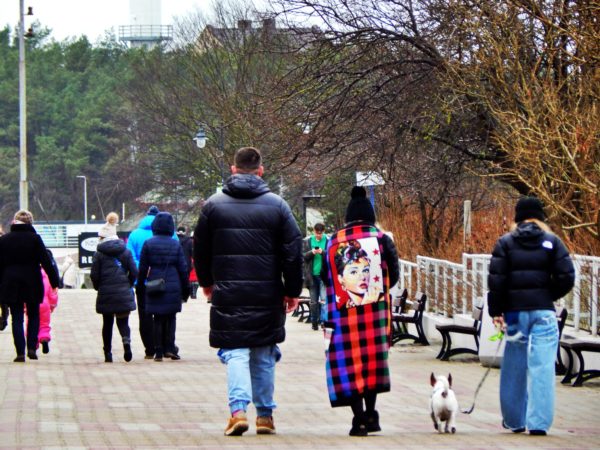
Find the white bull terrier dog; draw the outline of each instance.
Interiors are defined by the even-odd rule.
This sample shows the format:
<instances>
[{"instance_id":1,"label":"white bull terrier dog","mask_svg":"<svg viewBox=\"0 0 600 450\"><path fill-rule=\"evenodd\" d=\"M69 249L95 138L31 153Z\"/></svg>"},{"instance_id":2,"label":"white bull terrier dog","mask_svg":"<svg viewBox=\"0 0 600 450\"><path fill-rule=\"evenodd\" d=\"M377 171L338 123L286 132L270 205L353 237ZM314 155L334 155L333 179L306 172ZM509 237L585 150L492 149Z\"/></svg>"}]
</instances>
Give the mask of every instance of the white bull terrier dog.
<instances>
[{"instance_id":1,"label":"white bull terrier dog","mask_svg":"<svg viewBox=\"0 0 600 450\"><path fill-rule=\"evenodd\" d=\"M452 377L450 373L447 378L444 376L436 376L431 372L430 383L433 388L430 400L431 417L433 421L435 429L442 434L442 426L441 422L446 422L444 430L447 433L456 433L455 421L458 410L458 404L454 392L451 388L452 384Z\"/></svg>"}]
</instances>

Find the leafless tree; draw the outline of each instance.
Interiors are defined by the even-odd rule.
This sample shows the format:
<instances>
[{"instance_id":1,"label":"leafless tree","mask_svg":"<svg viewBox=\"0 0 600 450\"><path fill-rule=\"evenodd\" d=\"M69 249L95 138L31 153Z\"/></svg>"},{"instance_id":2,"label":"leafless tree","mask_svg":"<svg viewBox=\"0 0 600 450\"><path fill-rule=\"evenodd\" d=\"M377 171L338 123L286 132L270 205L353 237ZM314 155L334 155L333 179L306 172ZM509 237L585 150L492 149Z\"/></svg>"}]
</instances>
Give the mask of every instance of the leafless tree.
<instances>
[{"instance_id":1,"label":"leafless tree","mask_svg":"<svg viewBox=\"0 0 600 450\"><path fill-rule=\"evenodd\" d=\"M482 175L497 177L524 194L536 194L544 200L554 221L566 229L581 229L595 238L599 238L599 191L598 110L599 2L595 1L555 0L414 0L404 1L282 0L275 3L280 15L290 20L317 21L325 30L301 65L288 73L283 105L298 111L297 118L311 124L311 139L296 146L292 154L294 159L329 156L329 164L347 164L388 171L390 181L399 160L410 165L411 158L401 145L409 140L419 149L437 149L438 159ZM453 151L441 153L439 143Z\"/></svg>"}]
</instances>

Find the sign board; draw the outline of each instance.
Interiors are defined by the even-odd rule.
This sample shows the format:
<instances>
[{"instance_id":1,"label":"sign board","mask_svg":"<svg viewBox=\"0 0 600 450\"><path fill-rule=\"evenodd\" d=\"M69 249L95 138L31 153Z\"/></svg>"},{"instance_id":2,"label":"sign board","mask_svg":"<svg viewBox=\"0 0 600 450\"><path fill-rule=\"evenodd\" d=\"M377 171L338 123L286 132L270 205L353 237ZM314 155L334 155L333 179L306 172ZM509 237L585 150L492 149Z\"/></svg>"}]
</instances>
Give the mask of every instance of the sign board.
<instances>
[{"instance_id":1,"label":"sign board","mask_svg":"<svg viewBox=\"0 0 600 450\"><path fill-rule=\"evenodd\" d=\"M356 172L356 185L364 187L369 186L378 186L386 184L381 175L375 172Z\"/></svg>"},{"instance_id":2,"label":"sign board","mask_svg":"<svg viewBox=\"0 0 600 450\"><path fill-rule=\"evenodd\" d=\"M94 253L96 252L96 248L99 240L97 232L84 232L79 234L78 239L78 246L79 250L78 263L79 268L86 268L91 267ZM130 233L129 231L125 232L119 232L117 234L120 238L126 242Z\"/></svg>"}]
</instances>

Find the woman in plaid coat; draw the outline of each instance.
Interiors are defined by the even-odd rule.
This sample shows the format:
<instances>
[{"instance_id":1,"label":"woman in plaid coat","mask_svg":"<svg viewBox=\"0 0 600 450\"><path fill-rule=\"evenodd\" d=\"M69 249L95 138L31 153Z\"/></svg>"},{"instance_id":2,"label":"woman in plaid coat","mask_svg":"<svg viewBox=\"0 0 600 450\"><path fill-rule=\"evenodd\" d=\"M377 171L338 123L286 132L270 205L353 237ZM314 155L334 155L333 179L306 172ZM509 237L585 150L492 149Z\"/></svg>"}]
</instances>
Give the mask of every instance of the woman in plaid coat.
<instances>
[{"instance_id":1,"label":"woman in plaid coat","mask_svg":"<svg viewBox=\"0 0 600 450\"><path fill-rule=\"evenodd\" d=\"M375 213L363 187L354 187L346 213L346 225L332 236L326 251L327 269L327 320L325 324L325 333L330 339L326 355L327 384L332 407L350 406L354 414L350 436L365 436L369 432L380 431L379 418L375 406L377 393L390 391L390 380L387 360L390 343L391 311L390 288L398 282L399 268L397 251L391 239L375 226Z\"/></svg>"}]
</instances>

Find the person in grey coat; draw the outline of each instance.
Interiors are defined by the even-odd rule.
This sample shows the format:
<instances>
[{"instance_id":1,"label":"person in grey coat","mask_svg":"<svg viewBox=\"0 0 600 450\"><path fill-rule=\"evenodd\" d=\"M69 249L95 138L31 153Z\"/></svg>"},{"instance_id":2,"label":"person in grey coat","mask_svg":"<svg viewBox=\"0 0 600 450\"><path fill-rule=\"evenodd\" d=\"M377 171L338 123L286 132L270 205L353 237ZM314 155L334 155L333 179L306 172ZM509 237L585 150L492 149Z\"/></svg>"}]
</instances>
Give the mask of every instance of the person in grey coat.
<instances>
[{"instance_id":1,"label":"person in grey coat","mask_svg":"<svg viewBox=\"0 0 600 450\"><path fill-rule=\"evenodd\" d=\"M188 268L182 248L178 241L172 239L175 227L171 214L164 212L159 212L152 223L153 237L144 242L141 253L137 283L138 297L143 295L145 299L146 312L153 315L153 331L155 350L154 361L162 361L163 355L174 360L181 359L175 351L174 333L170 331L175 329L176 314L182 310L182 303L189 297L188 280ZM161 292L151 293L146 290L146 282L163 278L165 282L165 289Z\"/></svg>"},{"instance_id":2,"label":"person in grey coat","mask_svg":"<svg viewBox=\"0 0 600 450\"><path fill-rule=\"evenodd\" d=\"M118 219L117 213L108 213L107 222L99 231L100 242L94 255L90 276L94 287L98 292L96 302L96 312L103 315L103 323L102 332L105 360L108 363L112 362L112 335L115 318L122 339L124 351L124 359L127 363L132 360L131 341L131 334L128 320L130 312L136 309L135 298L133 288L138 273L135 262L131 253L126 247L124 242L117 237L116 226Z\"/></svg>"}]
</instances>

